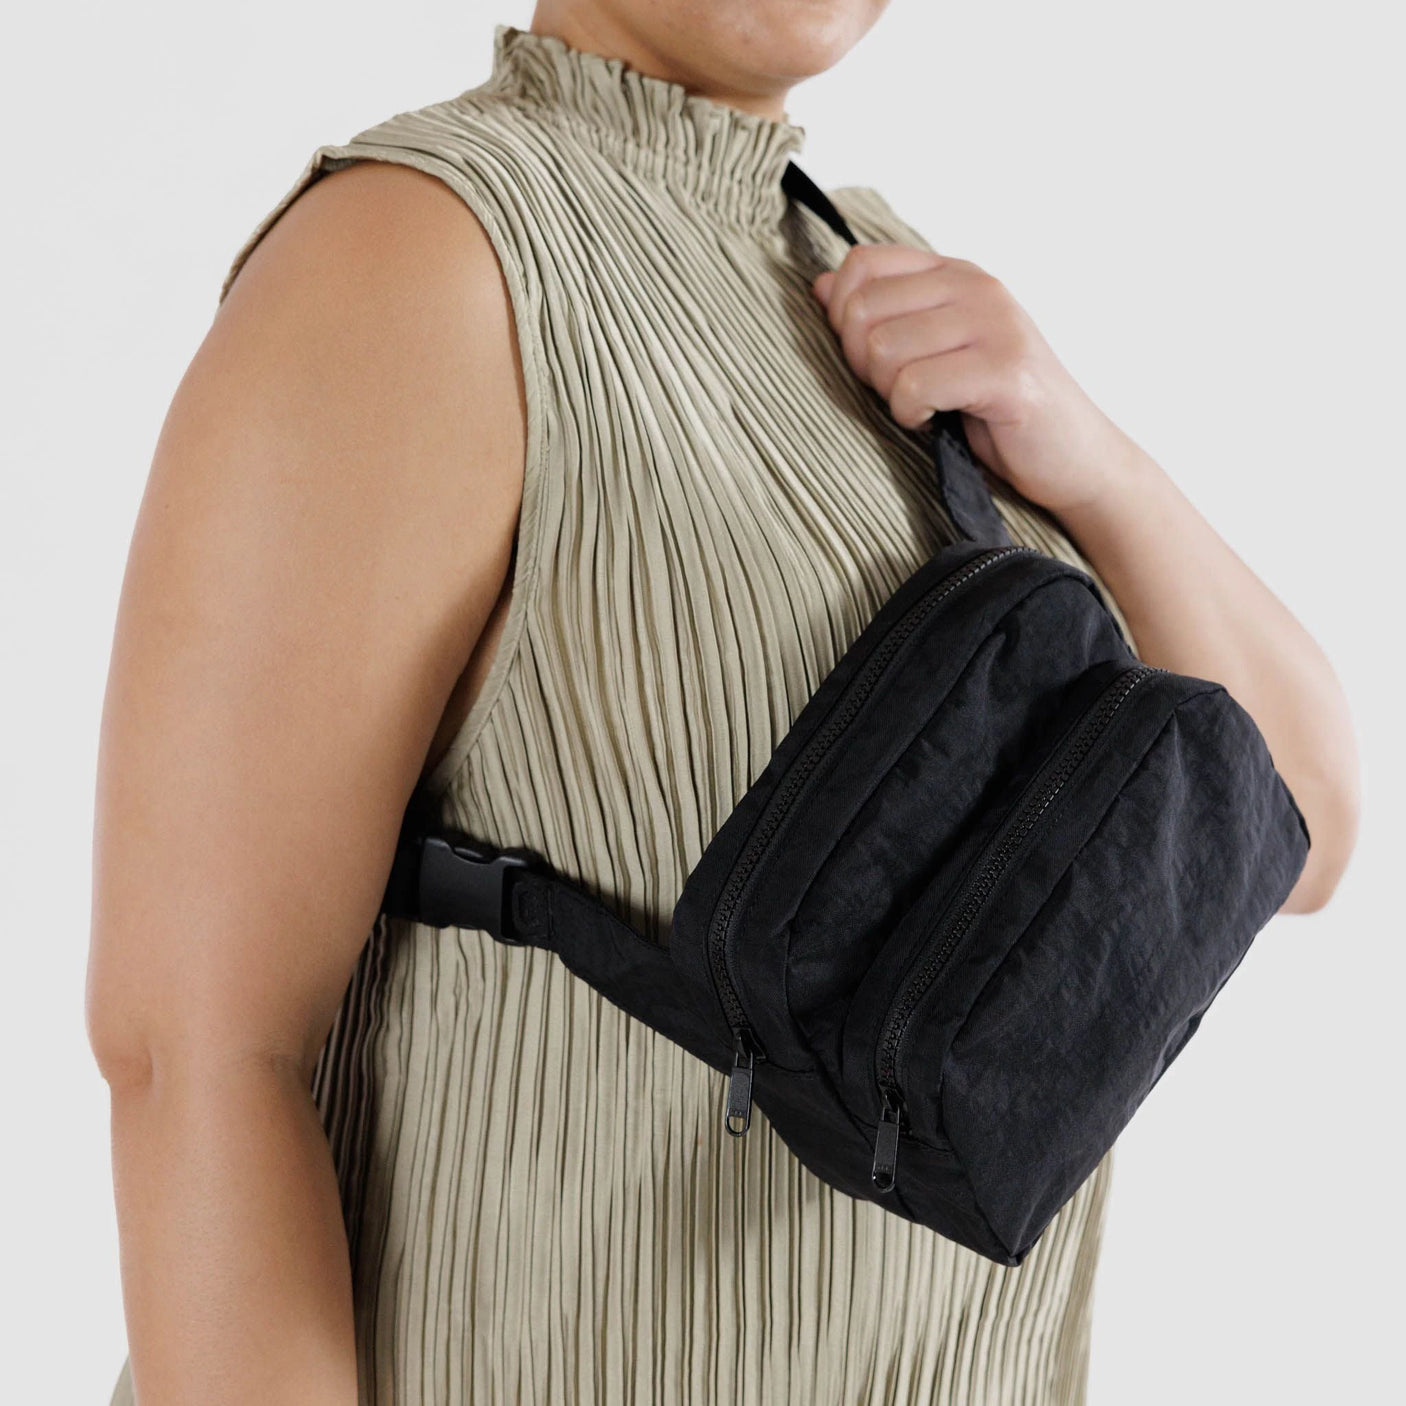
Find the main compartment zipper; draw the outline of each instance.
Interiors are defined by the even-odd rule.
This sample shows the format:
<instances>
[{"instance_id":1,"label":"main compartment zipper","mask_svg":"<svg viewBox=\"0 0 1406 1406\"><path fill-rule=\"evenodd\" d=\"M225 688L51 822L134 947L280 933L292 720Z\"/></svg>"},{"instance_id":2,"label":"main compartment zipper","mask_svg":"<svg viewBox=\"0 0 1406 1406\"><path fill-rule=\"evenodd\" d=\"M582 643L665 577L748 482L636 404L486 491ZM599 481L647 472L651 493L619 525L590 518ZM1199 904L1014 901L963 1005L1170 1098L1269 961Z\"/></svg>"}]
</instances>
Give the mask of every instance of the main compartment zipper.
<instances>
[{"instance_id":1,"label":"main compartment zipper","mask_svg":"<svg viewBox=\"0 0 1406 1406\"><path fill-rule=\"evenodd\" d=\"M1009 822L1005 824L948 910L953 914L940 943L903 984L886 1017L876 1051L876 1077L882 1109L876 1134L872 1179L878 1191L889 1191L895 1185L899 1135L905 1120L903 1097L897 1081L897 1064L904 1036L914 1011L980 913L1010 862L1136 688L1147 678L1162 670L1136 663L1119 672L1087 712L1073 734L1033 779ZM921 940L925 944L932 935L931 931Z\"/></svg>"},{"instance_id":2,"label":"main compartment zipper","mask_svg":"<svg viewBox=\"0 0 1406 1406\"><path fill-rule=\"evenodd\" d=\"M750 1125L754 1065L767 1057L749 1021L727 967L727 950L742 894L749 877L810 776L859 711L899 648L936 608L998 562L1017 555L1038 555L1034 548L1009 546L983 552L932 585L885 635L850 682L831 716L803 749L737 861L710 921L708 940L709 963L720 1003L734 1038L734 1055L724 1116L725 1131L734 1136L744 1135Z\"/></svg>"}]
</instances>

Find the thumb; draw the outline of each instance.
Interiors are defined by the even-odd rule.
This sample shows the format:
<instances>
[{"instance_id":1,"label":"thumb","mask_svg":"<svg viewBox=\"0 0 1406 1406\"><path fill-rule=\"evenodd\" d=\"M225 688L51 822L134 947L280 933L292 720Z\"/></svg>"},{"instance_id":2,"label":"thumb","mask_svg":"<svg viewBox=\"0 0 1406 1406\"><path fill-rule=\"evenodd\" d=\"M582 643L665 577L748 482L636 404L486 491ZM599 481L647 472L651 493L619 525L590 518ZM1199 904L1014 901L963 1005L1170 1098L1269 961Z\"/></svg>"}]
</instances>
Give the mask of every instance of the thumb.
<instances>
[{"instance_id":1,"label":"thumb","mask_svg":"<svg viewBox=\"0 0 1406 1406\"><path fill-rule=\"evenodd\" d=\"M974 456L986 467L1001 476L1005 476L1006 468L1004 460L986 422L979 417L963 412L962 416L963 424L969 446Z\"/></svg>"}]
</instances>

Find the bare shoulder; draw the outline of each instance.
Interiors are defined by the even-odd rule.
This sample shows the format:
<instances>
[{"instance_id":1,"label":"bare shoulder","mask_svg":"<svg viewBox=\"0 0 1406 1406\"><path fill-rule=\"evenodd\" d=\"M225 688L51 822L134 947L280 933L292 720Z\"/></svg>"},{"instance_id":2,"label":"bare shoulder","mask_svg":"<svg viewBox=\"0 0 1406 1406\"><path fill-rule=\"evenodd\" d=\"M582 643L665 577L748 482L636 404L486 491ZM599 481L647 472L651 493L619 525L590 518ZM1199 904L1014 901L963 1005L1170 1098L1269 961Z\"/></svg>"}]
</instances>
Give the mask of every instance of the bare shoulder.
<instances>
[{"instance_id":1,"label":"bare shoulder","mask_svg":"<svg viewBox=\"0 0 1406 1406\"><path fill-rule=\"evenodd\" d=\"M442 180L393 160L360 160L312 181L258 240L227 290L191 373L267 375L305 379L313 390L335 386L359 404L366 388L374 384L386 438L397 433L396 414L433 409L436 395L473 414L475 434L497 430L476 459L475 479L492 468L497 440L521 428L520 361L507 285L489 237L473 212ZM301 415L317 415L316 405L303 405Z\"/></svg>"},{"instance_id":2,"label":"bare shoulder","mask_svg":"<svg viewBox=\"0 0 1406 1406\"><path fill-rule=\"evenodd\" d=\"M288 204L260 226L256 243L241 255L239 276L222 292L222 311L234 290L282 273L286 277L313 274L329 260L367 262L390 279L463 275L488 285L482 293L489 296L496 274L496 259L487 234L467 204L444 182L414 166L390 157L384 160L363 158L302 180Z\"/></svg>"},{"instance_id":3,"label":"bare shoulder","mask_svg":"<svg viewBox=\"0 0 1406 1406\"><path fill-rule=\"evenodd\" d=\"M464 202L432 176L369 160L332 172L307 187L254 247L176 389L160 432L132 537L118 610L100 738L89 1007L91 1041L107 1067L139 1066L158 1047L184 1051L193 1040L236 1052L253 1047L306 1061L316 1053L374 920L402 814L440 717L506 579L521 498L526 416L508 292L487 236Z\"/></svg>"}]
</instances>

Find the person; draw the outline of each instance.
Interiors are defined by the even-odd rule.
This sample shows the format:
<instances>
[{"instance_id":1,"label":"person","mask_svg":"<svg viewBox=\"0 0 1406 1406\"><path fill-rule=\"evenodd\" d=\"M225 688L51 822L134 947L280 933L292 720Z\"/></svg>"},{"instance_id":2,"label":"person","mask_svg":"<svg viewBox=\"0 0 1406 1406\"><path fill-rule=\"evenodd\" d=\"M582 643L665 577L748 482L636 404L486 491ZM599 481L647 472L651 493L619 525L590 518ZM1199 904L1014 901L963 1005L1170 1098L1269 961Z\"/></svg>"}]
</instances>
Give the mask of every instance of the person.
<instances>
[{"instance_id":1,"label":"person","mask_svg":"<svg viewBox=\"0 0 1406 1406\"><path fill-rule=\"evenodd\" d=\"M156 447L122 587L100 738L87 1016L90 1043L111 1092L114 1177L129 1350L113 1403L718 1403L1076 1402L1085 1395L1092 1291L1111 1166L1106 1157L1017 1270L999 1266L877 1206L834 1191L800 1166L757 1111L748 1139L724 1135L721 1075L607 1003L549 954L384 918L378 909L403 812L418 791L452 824L497 845L528 845L661 942L683 878L804 703L877 607L951 535L917 431L936 408L960 410L1013 538L1085 566L1106 586L1145 661L1222 681L1257 720L1308 821L1314 846L1286 911L1311 912L1330 899L1356 835L1357 767L1348 709L1321 651L1139 446L1093 404L994 274L925 240L872 186L827 191L862 241L853 249L779 186L805 135L783 106L794 83L834 65L880 17L885 0L540 1L529 30L495 26L491 75L480 85L320 149L233 259L213 322L176 390Z\"/></svg>"}]
</instances>

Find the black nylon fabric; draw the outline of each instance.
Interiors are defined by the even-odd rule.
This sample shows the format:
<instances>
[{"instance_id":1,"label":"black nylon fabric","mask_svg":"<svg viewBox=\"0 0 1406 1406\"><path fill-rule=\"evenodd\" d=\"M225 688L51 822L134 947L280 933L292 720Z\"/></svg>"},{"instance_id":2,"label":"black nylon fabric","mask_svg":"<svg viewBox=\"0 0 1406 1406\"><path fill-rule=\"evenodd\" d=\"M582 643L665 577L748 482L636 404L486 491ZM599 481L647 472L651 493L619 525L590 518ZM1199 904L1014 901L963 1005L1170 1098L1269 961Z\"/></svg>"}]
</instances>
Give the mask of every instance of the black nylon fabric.
<instances>
[{"instance_id":1,"label":"black nylon fabric","mask_svg":"<svg viewBox=\"0 0 1406 1406\"><path fill-rule=\"evenodd\" d=\"M1021 1262L1051 1218L1091 1172L1186 1041L1259 931L1285 900L1308 855L1308 831L1252 720L1220 685L1139 666L1083 572L1020 549L987 569L892 660L885 676L798 789L787 786L814 740L854 691L856 669L836 668L699 861L676 906L670 947L677 967L703 988L717 944L717 910L743 862L750 866L722 953L749 1029L766 1058L756 1069L755 1100L817 1174L1009 1265ZM904 1102L895 1186L885 1194L870 1179L881 1106L878 1051L887 1020L918 985L892 1080ZM926 585L981 556L967 545L928 563ZM967 911L972 917L927 985L920 979ZM855 644L856 661L870 652L896 615ZM778 797L790 791L786 822L773 825ZM989 885L993 851L1006 857ZM803 1101L810 1126L795 1125Z\"/></svg>"},{"instance_id":2,"label":"black nylon fabric","mask_svg":"<svg viewBox=\"0 0 1406 1406\"><path fill-rule=\"evenodd\" d=\"M955 520L969 537L926 563L882 606L812 696L694 866L675 906L668 948L649 941L538 855L501 873L487 858L420 864L428 818L409 813L383 907L387 913L486 929L504 940L546 947L611 1001L729 1076L729 1131L743 1132L755 1103L803 1164L835 1188L918 1222L1002 1264L1017 1265L1094 1168L1197 1029L1207 1009L1301 874L1310 843L1307 827L1254 722L1221 685L1141 665L1088 574L1007 540L964 436L941 416L932 428L933 461Z\"/></svg>"}]
</instances>

